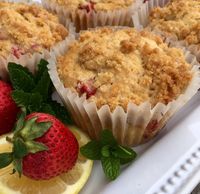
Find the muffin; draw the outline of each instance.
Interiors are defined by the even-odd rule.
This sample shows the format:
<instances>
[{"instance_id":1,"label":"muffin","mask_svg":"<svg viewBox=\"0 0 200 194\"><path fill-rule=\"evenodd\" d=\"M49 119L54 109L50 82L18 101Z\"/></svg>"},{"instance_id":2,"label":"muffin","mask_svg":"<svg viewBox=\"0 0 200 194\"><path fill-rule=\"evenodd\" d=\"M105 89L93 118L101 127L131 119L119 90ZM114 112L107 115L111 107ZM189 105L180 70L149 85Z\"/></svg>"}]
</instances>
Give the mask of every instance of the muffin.
<instances>
[{"instance_id":1,"label":"muffin","mask_svg":"<svg viewBox=\"0 0 200 194\"><path fill-rule=\"evenodd\" d=\"M166 6L153 8L149 13L149 20L148 27L152 30L154 30L159 32L165 37L169 37L173 40L176 40L181 41L182 46L183 45L188 46L192 53L198 55L198 59L200 59L200 55L197 54L197 50L198 51L200 52L200 38L199 34L200 26L199 20L200 16L200 1L196 0L171 0ZM141 13L142 16L145 13ZM147 6L148 8L148 4L147 2ZM153 0L150 1L153 2Z\"/></svg>"},{"instance_id":2,"label":"muffin","mask_svg":"<svg viewBox=\"0 0 200 194\"><path fill-rule=\"evenodd\" d=\"M65 24L66 20L71 21L75 24L77 31L98 26L103 26L107 25L116 26L132 26L131 16L133 13L139 6L142 2L142 0L72 0L74 1L68 0L42 0L43 6L49 10L54 12L59 15L62 22Z\"/></svg>"},{"instance_id":3,"label":"muffin","mask_svg":"<svg viewBox=\"0 0 200 194\"><path fill-rule=\"evenodd\" d=\"M1 71L0 76L5 77L6 73L7 63L13 61L28 67L31 71L35 71L35 62L42 58L46 58L48 54L53 48L55 49L60 44L65 41L70 37L69 32L64 26L60 24L57 17L48 12L44 9L38 5L21 3L5 2L0 2L0 57Z\"/></svg>"},{"instance_id":4,"label":"muffin","mask_svg":"<svg viewBox=\"0 0 200 194\"><path fill-rule=\"evenodd\" d=\"M135 145L147 141L157 134L169 118L185 103L196 93L200 85L198 66L187 63L183 53L180 49L168 47L159 37L147 31L143 31L139 32L132 28L124 28L120 29L112 28L100 28L94 30L81 32L79 38L70 45L65 55L58 57L56 61L50 60L49 72L55 87L72 115L76 123L94 138L98 138L100 131L106 128L111 130L119 142L124 145Z\"/></svg>"}]
</instances>

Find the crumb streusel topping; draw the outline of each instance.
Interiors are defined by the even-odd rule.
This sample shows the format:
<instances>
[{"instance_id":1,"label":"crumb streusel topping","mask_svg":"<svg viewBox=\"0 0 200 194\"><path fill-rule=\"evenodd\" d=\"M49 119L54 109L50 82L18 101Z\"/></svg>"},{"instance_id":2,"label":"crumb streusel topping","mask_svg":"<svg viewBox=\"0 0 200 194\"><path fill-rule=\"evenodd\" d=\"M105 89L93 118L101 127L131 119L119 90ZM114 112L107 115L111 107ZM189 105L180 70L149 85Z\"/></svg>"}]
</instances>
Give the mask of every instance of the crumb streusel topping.
<instances>
[{"instance_id":1,"label":"crumb streusel topping","mask_svg":"<svg viewBox=\"0 0 200 194\"><path fill-rule=\"evenodd\" d=\"M85 93L89 101L94 101L99 108L103 105L108 104L113 111L117 105L121 106L126 110L128 103L131 102L138 105L148 100L154 107L159 102L166 104L174 100L182 93L188 85L192 77L191 66L187 63L181 50L176 48L170 48L158 37L146 31L138 32L133 29L127 29L115 30L108 28L103 28L93 31L85 31L80 34L80 38L71 45L68 51L65 55L58 58L58 73L65 87L69 88L77 92L81 95Z\"/></svg>"},{"instance_id":2,"label":"crumb streusel topping","mask_svg":"<svg viewBox=\"0 0 200 194\"><path fill-rule=\"evenodd\" d=\"M190 44L195 44L200 47L200 1L198 0L174 0L164 7L162 8L156 8L151 11L150 16L150 26L156 29L158 29L170 35L175 35L177 36L179 40L184 40L188 42Z\"/></svg>"},{"instance_id":3,"label":"crumb streusel topping","mask_svg":"<svg viewBox=\"0 0 200 194\"><path fill-rule=\"evenodd\" d=\"M92 10L100 11L104 11L120 9L126 8L132 5L132 3L136 0L50 0L60 4L58 5L63 5L70 9L75 10L82 9L86 9L87 11L88 12Z\"/></svg>"},{"instance_id":4,"label":"crumb streusel topping","mask_svg":"<svg viewBox=\"0 0 200 194\"><path fill-rule=\"evenodd\" d=\"M64 40L68 33L67 29L65 29L63 25L59 24L58 18L51 14L41 7L34 5L29 5L21 3L14 3L0 2L0 57L6 58L9 54L13 54L17 58L24 54L29 53L40 52L44 49L49 49L53 46L60 41Z\"/></svg>"}]
</instances>

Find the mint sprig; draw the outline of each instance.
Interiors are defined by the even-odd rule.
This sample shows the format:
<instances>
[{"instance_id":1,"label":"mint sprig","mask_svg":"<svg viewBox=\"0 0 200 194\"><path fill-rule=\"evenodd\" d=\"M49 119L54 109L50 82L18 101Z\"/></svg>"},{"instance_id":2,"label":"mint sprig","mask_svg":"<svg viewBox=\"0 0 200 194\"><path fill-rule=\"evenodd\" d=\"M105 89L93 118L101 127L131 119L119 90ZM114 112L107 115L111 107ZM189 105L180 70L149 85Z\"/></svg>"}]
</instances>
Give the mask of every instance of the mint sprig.
<instances>
[{"instance_id":1,"label":"mint sprig","mask_svg":"<svg viewBox=\"0 0 200 194\"><path fill-rule=\"evenodd\" d=\"M55 116L63 122L63 123L68 124L73 124L72 120L68 112L65 108L55 101L53 101L51 97L53 92L53 85L49 76L47 67L48 63L47 61L42 59L39 63L38 66L38 70L35 74L35 75L31 73L28 69L18 64L14 63L9 63L8 66L9 74L12 85L14 89L13 94L12 92L12 97L18 106L27 110L27 114L29 114L33 112L42 112L50 114Z\"/></svg>"},{"instance_id":2,"label":"mint sprig","mask_svg":"<svg viewBox=\"0 0 200 194\"><path fill-rule=\"evenodd\" d=\"M88 143L82 147L80 149L81 154L89 159L94 160L100 160L102 165L103 170L106 176L109 180L114 180L119 176L120 172L120 165L123 165L131 162L135 159L137 155L135 151L130 148L123 146L119 145L112 134L112 132L108 130L103 130L100 137L100 140L98 141L93 140Z\"/></svg>"}]
</instances>

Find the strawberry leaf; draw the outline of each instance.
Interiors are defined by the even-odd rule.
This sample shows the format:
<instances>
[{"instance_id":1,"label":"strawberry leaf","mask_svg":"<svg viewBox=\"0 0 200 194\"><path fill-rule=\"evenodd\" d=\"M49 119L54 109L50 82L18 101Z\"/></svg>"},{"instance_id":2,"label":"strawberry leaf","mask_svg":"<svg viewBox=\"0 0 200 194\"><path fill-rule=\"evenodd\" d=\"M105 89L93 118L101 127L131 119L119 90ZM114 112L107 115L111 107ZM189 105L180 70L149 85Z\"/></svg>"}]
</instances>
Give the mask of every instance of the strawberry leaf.
<instances>
[{"instance_id":1,"label":"strawberry leaf","mask_svg":"<svg viewBox=\"0 0 200 194\"><path fill-rule=\"evenodd\" d=\"M14 159L13 162L14 170L13 168L13 173L18 172L19 173L19 177L21 177L22 173L22 159Z\"/></svg>"},{"instance_id":2,"label":"strawberry leaf","mask_svg":"<svg viewBox=\"0 0 200 194\"><path fill-rule=\"evenodd\" d=\"M28 151L24 142L21 138L17 137L18 138L14 139L13 146L13 155L15 159L19 159L22 158L28 154Z\"/></svg>"},{"instance_id":3,"label":"strawberry leaf","mask_svg":"<svg viewBox=\"0 0 200 194\"><path fill-rule=\"evenodd\" d=\"M82 147L80 149L81 154L86 157L92 160L100 160L101 156L101 146L99 142L95 141L91 141Z\"/></svg>"},{"instance_id":4,"label":"strawberry leaf","mask_svg":"<svg viewBox=\"0 0 200 194\"><path fill-rule=\"evenodd\" d=\"M28 69L18 64L12 63L8 63L8 69L11 82L14 89L18 89L27 92L31 91L35 86L35 85L34 81L33 76L29 71Z\"/></svg>"},{"instance_id":5,"label":"strawberry leaf","mask_svg":"<svg viewBox=\"0 0 200 194\"><path fill-rule=\"evenodd\" d=\"M34 117L26 121L24 127L20 132L21 136L26 140L33 140L40 137L44 135L44 133L48 131L52 124L51 122L37 122L37 117Z\"/></svg>"},{"instance_id":6,"label":"strawberry leaf","mask_svg":"<svg viewBox=\"0 0 200 194\"><path fill-rule=\"evenodd\" d=\"M105 174L108 179L113 180L114 180L119 176L120 172L120 160L116 158L108 157L102 157L101 160L102 166Z\"/></svg>"},{"instance_id":7,"label":"strawberry leaf","mask_svg":"<svg viewBox=\"0 0 200 194\"><path fill-rule=\"evenodd\" d=\"M0 155L0 169L1 169L7 166L12 163L13 159L13 157L12 153L3 153L1 154Z\"/></svg>"},{"instance_id":8,"label":"strawberry leaf","mask_svg":"<svg viewBox=\"0 0 200 194\"><path fill-rule=\"evenodd\" d=\"M20 129L21 131L22 126L23 127L26 115L26 110L23 106L23 108L21 108L21 112L19 113L17 117L17 121L13 130L13 132L14 130L16 134Z\"/></svg>"},{"instance_id":9,"label":"strawberry leaf","mask_svg":"<svg viewBox=\"0 0 200 194\"><path fill-rule=\"evenodd\" d=\"M26 138L30 140L32 140L40 137L44 135L44 133L46 133L48 131L52 124L51 122L42 122L38 123L36 121L32 127L32 129L29 134L27 134Z\"/></svg>"},{"instance_id":10,"label":"strawberry leaf","mask_svg":"<svg viewBox=\"0 0 200 194\"><path fill-rule=\"evenodd\" d=\"M32 141L28 141L25 143L29 153L33 153L33 154L38 152L41 151L45 151L49 149L47 146L41 143Z\"/></svg>"}]
</instances>

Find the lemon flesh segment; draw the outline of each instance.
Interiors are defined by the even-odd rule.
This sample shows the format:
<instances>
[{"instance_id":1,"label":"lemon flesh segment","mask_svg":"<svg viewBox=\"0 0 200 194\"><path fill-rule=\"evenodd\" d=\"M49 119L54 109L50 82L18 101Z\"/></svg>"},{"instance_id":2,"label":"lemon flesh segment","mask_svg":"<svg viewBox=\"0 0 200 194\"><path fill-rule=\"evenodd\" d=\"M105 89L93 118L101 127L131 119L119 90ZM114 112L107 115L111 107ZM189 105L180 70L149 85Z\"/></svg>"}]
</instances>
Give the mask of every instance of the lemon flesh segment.
<instances>
[{"instance_id":1,"label":"lemon flesh segment","mask_svg":"<svg viewBox=\"0 0 200 194\"><path fill-rule=\"evenodd\" d=\"M0 194L78 194L87 181L90 175L92 169L93 163L92 161L85 158L79 153L77 162L75 166L68 172L49 180L41 181L36 181L23 176L19 178L18 174L11 175L12 169L12 165L0 170ZM76 137L80 147L86 144L90 140L87 136L79 130L72 126L71 130ZM0 136L0 153L7 152L11 151L12 147L6 140L6 136Z\"/></svg>"}]
</instances>

